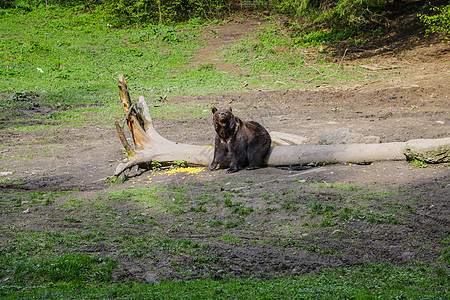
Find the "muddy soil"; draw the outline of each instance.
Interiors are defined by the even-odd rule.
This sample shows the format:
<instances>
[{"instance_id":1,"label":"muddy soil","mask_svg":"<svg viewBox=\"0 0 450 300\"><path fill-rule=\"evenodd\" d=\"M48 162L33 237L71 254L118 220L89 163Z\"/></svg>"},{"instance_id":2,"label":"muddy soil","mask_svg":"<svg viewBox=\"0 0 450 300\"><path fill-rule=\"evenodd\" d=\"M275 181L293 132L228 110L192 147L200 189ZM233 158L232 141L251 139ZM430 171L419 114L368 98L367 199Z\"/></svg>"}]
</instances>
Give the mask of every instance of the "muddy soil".
<instances>
[{"instance_id":1,"label":"muddy soil","mask_svg":"<svg viewBox=\"0 0 450 300\"><path fill-rule=\"evenodd\" d=\"M142 236L158 233L168 237L170 241L192 241L187 251L170 251L162 246L142 250L141 255L118 254L118 243L75 246L74 251L111 256L118 260L120 266L113 276L115 281L136 280L149 283L165 279L174 280L178 279L244 277L270 278L306 273L325 267L351 266L369 262L388 262L399 265L411 264L415 261L446 266L442 258L446 252L449 228L450 170L448 165L432 165L422 168L407 162L377 162L367 165L346 164L319 166L297 171L269 168L228 174L224 171L203 172L194 176L179 174L172 176L154 174L149 171L120 184L111 185L106 182L124 156L113 125L114 119L91 126L30 132L0 132L2 176L0 186L4 198L12 192L76 190L77 197L92 199L123 189L167 185L168 192L158 195L170 202L180 185L189 198L181 205L185 212L157 214L141 206L111 200L108 205L112 211L133 212L144 219L141 223L123 221L120 228L129 235ZM314 90L290 90L284 91L252 90L248 92L199 96L179 96L168 99L169 103L202 103L206 106L232 107L236 115L246 120L256 120L269 130L291 133L306 137L306 143L316 144L322 132L332 129L347 128L356 133L379 136L382 142L406 141L412 139L449 137L450 129L450 59L449 44L425 40L418 32L416 37L421 43L397 43L395 51L368 49L348 53L343 67L368 64L386 69L378 81L368 81L355 85L319 86ZM89 232L91 219L81 211L70 213L78 222L63 222L65 213L49 204L25 214L22 210L1 216L2 231L6 234L6 225L24 229L70 232L78 228ZM195 118L171 117L154 117L155 130L170 140L201 145L213 145L214 134L209 113ZM235 21L211 28L218 33L206 50L202 49L195 64L220 62L219 46L234 42L260 22L251 19ZM341 212L349 204L362 215L347 219L318 210L315 214L310 203L320 203ZM220 70L239 73L246 70L221 62ZM105 228L105 240L113 239L116 233ZM208 193L214 200L198 203Z\"/></svg>"}]
</instances>

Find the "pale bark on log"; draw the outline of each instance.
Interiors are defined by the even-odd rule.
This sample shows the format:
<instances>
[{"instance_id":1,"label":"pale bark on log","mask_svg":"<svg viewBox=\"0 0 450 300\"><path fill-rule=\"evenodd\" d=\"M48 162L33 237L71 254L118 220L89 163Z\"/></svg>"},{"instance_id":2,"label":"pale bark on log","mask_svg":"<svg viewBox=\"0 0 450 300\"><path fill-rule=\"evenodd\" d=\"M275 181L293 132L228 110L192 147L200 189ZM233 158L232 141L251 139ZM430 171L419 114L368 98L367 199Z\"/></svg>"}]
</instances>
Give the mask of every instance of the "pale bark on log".
<instances>
[{"instance_id":1,"label":"pale bark on log","mask_svg":"<svg viewBox=\"0 0 450 300\"><path fill-rule=\"evenodd\" d=\"M176 161L183 161L186 165L201 166L206 166L210 164L213 158L214 150L211 146L199 146L170 141L158 134L155 129L146 103L143 97L139 97L138 103L132 104L127 84L123 75L119 75L120 98L126 116L125 120L131 133L134 144L134 150L127 142L120 126L116 123L117 132L128 157L126 161L118 165L115 172L116 176L136 165L147 165L154 161L164 165L172 164ZM415 140L407 142L399 142L375 144L347 144L278 146L272 147L266 160L267 166L283 166L302 165L312 163L366 163L387 160L406 160L405 149L420 149L429 144L445 146L450 145L450 138L430 140Z\"/></svg>"}]
</instances>

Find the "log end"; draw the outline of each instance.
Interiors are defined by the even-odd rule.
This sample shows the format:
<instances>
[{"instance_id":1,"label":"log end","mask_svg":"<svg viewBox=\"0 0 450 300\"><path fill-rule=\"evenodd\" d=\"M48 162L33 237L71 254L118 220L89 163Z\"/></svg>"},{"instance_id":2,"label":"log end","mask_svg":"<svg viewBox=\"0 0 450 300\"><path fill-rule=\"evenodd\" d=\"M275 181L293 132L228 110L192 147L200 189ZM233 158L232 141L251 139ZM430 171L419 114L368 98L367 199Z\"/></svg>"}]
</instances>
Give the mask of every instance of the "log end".
<instances>
[{"instance_id":1,"label":"log end","mask_svg":"<svg viewBox=\"0 0 450 300\"><path fill-rule=\"evenodd\" d=\"M404 150L404 153L408 160L418 160L429 164L446 163L450 163L450 138L445 139L435 140L412 140L408 142Z\"/></svg>"}]
</instances>

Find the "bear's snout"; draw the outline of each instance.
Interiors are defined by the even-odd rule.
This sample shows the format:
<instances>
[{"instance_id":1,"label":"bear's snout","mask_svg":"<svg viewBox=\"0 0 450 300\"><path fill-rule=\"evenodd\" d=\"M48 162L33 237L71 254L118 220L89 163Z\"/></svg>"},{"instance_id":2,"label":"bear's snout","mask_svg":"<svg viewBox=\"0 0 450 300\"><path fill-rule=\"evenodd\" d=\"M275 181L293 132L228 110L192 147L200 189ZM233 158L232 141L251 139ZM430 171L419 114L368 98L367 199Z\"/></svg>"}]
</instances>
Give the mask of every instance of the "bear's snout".
<instances>
[{"instance_id":1,"label":"bear's snout","mask_svg":"<svg viewBox=\"0 0 450 300\"><path fill-rule=\"evenodd\" d=\"M217 115L218 120L222 122L228 120L229 116L228 112L226 111L221 111L223 112L218 112Z\"/></svg>"}]
</instances>

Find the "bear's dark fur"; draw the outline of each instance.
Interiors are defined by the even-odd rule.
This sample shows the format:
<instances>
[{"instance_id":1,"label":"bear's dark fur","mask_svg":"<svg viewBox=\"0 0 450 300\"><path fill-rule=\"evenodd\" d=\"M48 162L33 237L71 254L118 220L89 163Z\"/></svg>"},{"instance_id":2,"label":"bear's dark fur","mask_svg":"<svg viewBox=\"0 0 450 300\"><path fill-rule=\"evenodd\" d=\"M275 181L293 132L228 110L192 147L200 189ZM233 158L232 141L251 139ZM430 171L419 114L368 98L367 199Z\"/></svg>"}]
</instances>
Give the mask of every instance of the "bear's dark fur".
<instances>
[{"instance_id":1,"label":"bear's dark fur","mask_svg":"<svg viewBox=\"0 0 450 300\"><path fill-rule=\"evenodd\" d=\"M258 123L253 121L243 121L232 113L232 109L218 109L214 107L212 109L214 126L216 131L214 157L213 161L208 168L213 171L218 165L222 167L231 161L230 167L226 172L236 172L246 167L249 169L256 169L262 167L271 145L271 137L265 128Z\"/></svg>"}]
</instances>

